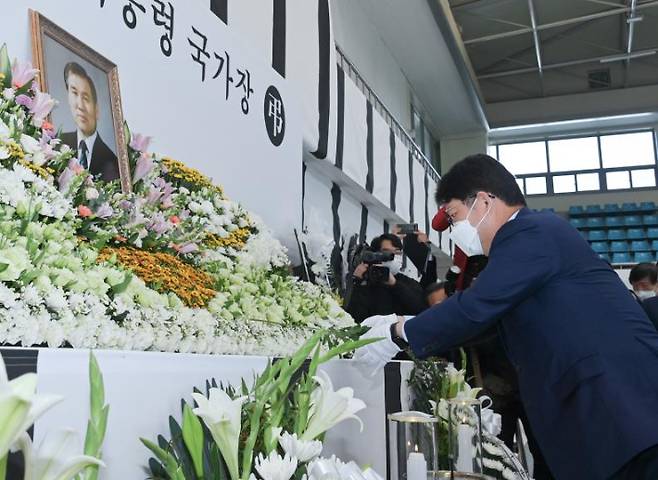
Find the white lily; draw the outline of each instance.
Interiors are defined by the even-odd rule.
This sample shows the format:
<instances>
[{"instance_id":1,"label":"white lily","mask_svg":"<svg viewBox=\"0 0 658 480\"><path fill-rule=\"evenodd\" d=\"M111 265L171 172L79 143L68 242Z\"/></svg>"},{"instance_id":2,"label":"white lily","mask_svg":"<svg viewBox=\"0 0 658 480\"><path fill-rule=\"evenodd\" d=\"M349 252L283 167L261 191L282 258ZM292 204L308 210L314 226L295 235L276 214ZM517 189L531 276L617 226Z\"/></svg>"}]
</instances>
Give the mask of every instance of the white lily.
<instances>
[{"instance_id":1,"label":"white lily","mask_svg":"<svg viewBox=\"0 0 658 480\"><path fill-rule=\"evenodd\" d=\"M78 443L77 433L72 430L62 430L46 436L36 452L33 451L32 443L28 435L24 433L19 443L24 455L26 464L24 480L71 480L86 468L93 465L106 466L102 461L94 457L78 454Z\"/></svg>"},{"instance_id":2,"label":"white lily","mask_svg":"<svg viewBox=\"0 0 658 480\"><path fill-rule=\"evenodd\" d=\"M297 459L286 454L283 458L275 451L272 451L268 457L264 457L261 453L257 458L255 464L256 470L262 478L264 480L289 480L296 472L298 463Z\"/></svg>"},{"instance_id":3,"label":"white lily","mask_svg":"<svg viewBox=\"0 0 658 480\"><path fill-rule=\"evenodd\" d=\"M352 418L358 421L362 432L363 428L363 422L354 414L367 407L361 399L354 398L353 388L345 387L334 392L332 383L326 372L319 372L318 376L313 377L318 385L311 395L310 419L305 432L301 435L301 439L306 441L315 439L323 433L344 420Z\"/></svg>"},{"instance_id":4,"label":"white lily","mask_svg":"<svg viewBox=\"0 0 658 480\"><path fill-rule=\"evenodd\" d=\"M289 434L288 432L284 432L279 438L279 443L285 453L293 457L297 458L300 463L306 463L319 456L322 451L323 446L322 442L317 440L313 441L305 441L297 438L297 434Z\"/></svg>"},{"instance_id":5,"label":"white lily","mask_svg":"<svg viewBox=\"0 0 658 480\"><path fill-rule=\"evenodd\" d=\"M12 446L40 415L62 399L58 396L36 394L37 378L36 374L32 373L25 374L11 381L8 380L4 362L0 355L0 427L0 459L4 458Z\"/></svg>"},{"instance_id":6,"label":"white lily","mask_svg":"<svg viewBox=\"0 0 658 480\"><path fill-rule=\"evenodd\" d=\"M211 388L209 392L209 399L198 393L191 394L199 406L192 411L202 419L208 428L224 459L232 479L237 480L239 476L238 465L238 447L241 428L241 413L242 405L247 401L247 397L243 396L232 400L227 393L218 388Z\"/></svg>"}]
</instances>

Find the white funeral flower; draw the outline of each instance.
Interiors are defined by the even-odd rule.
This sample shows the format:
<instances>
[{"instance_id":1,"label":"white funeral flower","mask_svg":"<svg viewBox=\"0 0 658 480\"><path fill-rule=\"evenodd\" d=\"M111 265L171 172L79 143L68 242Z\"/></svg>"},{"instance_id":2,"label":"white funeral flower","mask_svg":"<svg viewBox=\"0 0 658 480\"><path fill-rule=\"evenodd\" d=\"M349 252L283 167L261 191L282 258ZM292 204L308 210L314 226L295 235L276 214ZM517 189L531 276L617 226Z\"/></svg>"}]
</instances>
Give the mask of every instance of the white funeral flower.
<instances>
[{"instance_id":1,"label":"white funeral flower","mask_svg":"<svg viewBox=\"0 0 658 480\"><path fill-rule=\"evenodd\" d=\"M242 405L247 401L247 397L241 397L233 399L224 391L218 388L211 388L209 392L209 399L198 393L191 394L199 406L192 411L202 419L208 428L224 459L232 479L237 480L239 476L238 465L238 447L241 428L241 415Z\"/></svg>"},{"instance_id":2,"label":"white funeral flower","mask_svg":"<svg viewBox=\"0 0 658 480\"><path fill-rule=\"evenodd\" d=\"M297 438L297 434L291 434L285 431L279 438L279 443L285 453L292 457L297 458L300 463L306 463L319 456L322 450L323 446L322 442L317 440L313 441L304 441Z\"/></svg>"},{"instance_id":3,"label":"white funeral flower","mask_svg":"<svg viewBox=\"0 0 658 480\"><path fill-rule=\"evenodd\" d=\"M358 421L362 431L363 427L363 423L355 414L362 409L366 408L366 404L361 400L354 397L353 388L345 387L334 392L332 383L326 372L319 372L319 375L313 377L319 386L311 393L311 406L309 414L310 419L306 430L301 437L302 440L312 440L344 420L352 418Z\"/></svg>"},{"instance_id":4,"label":"white funeral flower","mask_svg":"<svg viewBox=\"0 0 658 480\"><path fill-rule=\"evenodd\" d=\"M259 473L263 480L289 480L296 472L298 463L297 459L286 454L283 459L276 451L272 451L268 457L264 457L261 453L257 458L255 464L256 471Z\"/></svg>"},{"instance_id":5,"label":"white funeral flower","mask_svg":"<svg viewBox=\"0 0 658 480\"><path fill-rule=\"evenodd\" d=\"M94 457L79 454L77 434L71 429L48 434L40 445L37 451L33 452L31 441L28 435L24 434L20 443L20 447L26 459L26 463L24 480L69 480L75 477L87 467L92 465L105 466L102 461Z\"/></svg>"},{"instance_id":6,"label":"white funeral flower","mask_svg":"<svg viewBox=\"0 0 658 480\"><path fill-rule=\"evenodd\" d=\"M2 93L3 98L8 101L13 100L15 96L15 93L13 89L11 88L5 88Z\"/></svg>"},{"instance_id":7,"label":"white funeral flower","mask_svg":"<svg viewBox=\"0 0 658 480\"><path fill-rule=\"evenodd\" d=\"M36 419L55 404L60 401L61 397L49 395L36 395L37 378L36 374L32 373L25 374L11 381L8 380L4 362L0 355L0 426L0 459L5 457L14 443L19 440L24 432L31 427Z\"/></svg>"}]
</instances>

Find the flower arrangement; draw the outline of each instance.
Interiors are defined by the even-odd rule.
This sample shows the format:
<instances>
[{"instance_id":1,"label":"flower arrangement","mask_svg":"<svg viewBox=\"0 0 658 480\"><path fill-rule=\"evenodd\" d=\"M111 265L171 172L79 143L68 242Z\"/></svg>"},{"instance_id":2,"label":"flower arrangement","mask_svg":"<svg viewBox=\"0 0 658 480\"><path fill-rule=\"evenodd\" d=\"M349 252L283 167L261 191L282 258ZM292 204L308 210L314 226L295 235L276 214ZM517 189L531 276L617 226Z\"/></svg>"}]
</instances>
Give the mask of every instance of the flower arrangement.
<instances>
[{"instance_id":1,"label":"flower arrangement","mask_svg":"<svg viewBox=\"0 0 658 480\"><path fill-rule=\"evenodd\" d=\"M367 406L354 396L351 388L335 390L329 377L317 369L321 364L333 358L351 351L369 341L348 341L329 349L327 332L319 332L310 339L294 355L267 366L263 373L255 377L253 387L249 388L243 380L239 389L207 381L205 394L197 389L192 395L194 403L182 402L182 426L172 416L169 420L171 440L160 436L157 444L145 439L141 440L155 455L148 464L153 478L169 478L173 480L193 480L211 478L222 480L277 480L330 478L334 479L375 480L381 478L370 469L363 471L353 462L346 464L335 458L321 458L324 434L334 426L348 419L361 420L355 415ZM306 373L302 367L309 355L312 359Z\"/></svg>"},{"instance_id":2,"label":"flower arrangement","mask_svg":"<svg viewBox=\"0 0 658 480\"><path fill-rule=\"evenodd\" d=\"M409 384L415 395L413 404L415 409L432 415L440 419L439 428L439 449L440 461L448 456L448 400L455 399L476 399L481 389L471 387L466 380L466 373L467 357L462 349L461 354L462 370L457 370L453 364L437 359L415 360L414 369L410 376ZM484 474L498 480L525 480L529 478L515 455L496 437L500 432L497 428L495 421L485 422L483 417L483 460ZM490 412L492 417L497 414Z\"/></svg>"},{"instance_id":3,"label":"flower arrangement","mask_svg":"<svg viewBox=\"0 0 658 480\"><path fill-rule=\"evenodd\" d=\"M90 389L90 415L84 445L84 452L80 455L76 432L69 430L49 432L37 450L35 451L28 431L37 419L63 399L58 396L36 393L37 377L35 373L27 373L9 382L2 357L0 354L0 391L2 395L0 402L0 424L4 425L0 432L0 480L6 480L8 455L10 451L21 452L24 458L24 480L42 480L46 479L61 480L97 480L99 468L105 466L101 459L101 448L103 443L109 412L109 406L104 404L104 389L103 378L94 355L90 353L89 367Z\"/></svg>"},{"instance_id":4,"label":"flower arrangement","mask_svg":"<svg viewBox=\"0 0 658 480\"><path fill-rule=\"evenodd\" d=\"M51 347L108 348L232 354L286 355L293 352L318 329L350 327L354 322L341 308L329 291L291 277L286 251L259 219L225 197L223 190L204 175L178 161L148 152L150 138L126 130L132 177L132 192L122 192L119 183L98 181L83 169L71 150L60 141L47 119L55 100L39 90L34 71L27 63L9 61L5 46L0 54L0 343L28 346L46 344Z\"/></svg>"}]
</instances>

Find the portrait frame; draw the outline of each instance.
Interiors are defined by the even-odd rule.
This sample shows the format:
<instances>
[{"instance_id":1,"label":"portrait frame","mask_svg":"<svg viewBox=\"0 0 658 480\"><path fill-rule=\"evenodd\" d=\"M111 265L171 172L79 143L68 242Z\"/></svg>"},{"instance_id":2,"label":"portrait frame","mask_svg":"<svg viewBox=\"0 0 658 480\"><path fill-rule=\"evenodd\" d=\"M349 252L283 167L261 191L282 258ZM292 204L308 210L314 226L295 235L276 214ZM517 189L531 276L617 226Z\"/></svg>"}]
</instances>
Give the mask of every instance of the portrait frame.
<instances>
[{"instance_id":1,"label":"portrait frame","mask_svg":"<svg viewBox=\"0 0 658 480\"><path fill-rule=\"evenodd\" d=\"M47 38L81 58L99 70L105 75L109 89L110 109L114 134L115 147L121 186L123 192L130 193L132 185L126 134L124 130L124 121L117 65L59 26L37 11L29 9L31 29L33 63L39 71L37 75L42 92L49 92L47 64L45 56L44 45Z\"/></svg>"}]
</instances>

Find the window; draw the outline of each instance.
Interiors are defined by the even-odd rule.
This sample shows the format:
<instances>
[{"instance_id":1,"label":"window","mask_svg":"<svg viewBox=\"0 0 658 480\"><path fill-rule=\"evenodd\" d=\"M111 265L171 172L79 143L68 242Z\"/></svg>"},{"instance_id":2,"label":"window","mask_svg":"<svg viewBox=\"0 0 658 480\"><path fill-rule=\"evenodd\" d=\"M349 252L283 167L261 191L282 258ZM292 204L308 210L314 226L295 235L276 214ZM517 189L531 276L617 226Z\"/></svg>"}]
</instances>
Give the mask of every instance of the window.
<instances>
[{"instance_id":1,"label":"window","mask_svg":"<svg viewBox=\"0 0 658 480\"><path fill-rule=\"evenodd\" d=\"M652 132L640 132L636 133L615 135L607 135L601 137L601 150L602 154L603 168L627 167L631 166L650 165L654 165L656 161L654 153L654 141Z\"/></svg>"},{"instance_id":2,"label":"window","mask_svg":"<svg viewBox=\"0 0 658 480\"><path fill-rule=\"evenodd\" d=\"M554 193L571 193L576 191L575 175L562 175L553 177L553 187Z\"/></svg>"},{"instance_id":3,"label":"window","mask_svg":"<svg viewBox=\"0 0 658 480\"><path fill-rule=\"evenodd\" d=\"M525 190L525 194L529 195L542 194L547 194L547 185L546 178L542 176L543 177L527 177L525 180L526 189Z\"/></svg>"},{"instance_id":4,"label":"window","mask_svg":"<svg viewBox=\"0 0 658 480\"><path fill-rule=\"evenodd\" d=\"M614 191L627 189L656 188L658 177L654 131L647 130L627 133L608 134L569 138L549 138L545 140L520 143L494 144L488 146L487 153L498 160L513 174L517 177L517 182L525 195L564 194L580 192Z\"/></svg>"},{"instance_id":5,"label":"window","mask_svg":"<svg viewBox=\"0 0 658 480\"><path fill-rule=\"evenodd\" d=\"M607 186L609 190L624 189L630 188L630 177L628 171L619 171L615 172L608 172L606 175L606 180Z\"/></svg>"},{"instance_id":6,"label":"window","mask_svg":"<svg viewBox=\"0 0 658 480\"><path fill-rule=\"evenodd\" d=\"M532 143L522 143L502 145L498 145L498 159L509 171L515 175L545 173L547 170L546 147L544 142L534 142Z\"/></svg>"},{"instance_id":7,"label":"window","mask_svg":"<svg viewBox=\"0 0 658 480\"><path fill-rule=\"evenodd\" d=\"M577 180L577 187L578 191L596 191L600 189L600 182L598 173L588 173L584 174L579 174L576 176Z\"/></svg>"},{"instance_id":8,"label":"window","mask_svg":"<svg viewBox=\"0 0 658 480\"><path fill-rule=\"evenodd\" d=\"M596 137L587 137L583 138L558 140L552 140L548 142L550 165L551 172L561 172L598 169L600 166L599 161L598 142Z\"/></svg>"}]
</instances>

